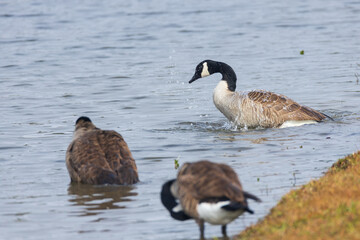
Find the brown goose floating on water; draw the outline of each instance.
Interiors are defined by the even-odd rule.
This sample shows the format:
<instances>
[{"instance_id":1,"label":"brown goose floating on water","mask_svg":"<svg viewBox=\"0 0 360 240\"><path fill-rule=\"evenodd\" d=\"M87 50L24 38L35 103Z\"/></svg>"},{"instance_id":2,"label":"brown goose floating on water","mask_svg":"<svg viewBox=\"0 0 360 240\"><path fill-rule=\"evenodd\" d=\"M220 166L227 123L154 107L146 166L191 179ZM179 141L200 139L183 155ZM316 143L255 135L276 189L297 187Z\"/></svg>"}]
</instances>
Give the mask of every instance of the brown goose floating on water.
<instances>
[{"instance_id":1,"label":"brown goose floating on water","mask_svg":"<svg viewBox=\"0 0 360 240\"><path fill-rule=\"evenodd\" d=\"M248 206L247 199L251 199L260 202L260 199L253 195L244 191L243 190L237 175L231 167L225 164L214 163L207 161L201 161L193 163L185 163L178 172L177 178L169 181L163 185L161 193L161 201L174 219L182 221L193 218L198 224L200 228L200 238L204 240L204 221L214 225L222 225L222 234L227 238L226 225L231 222L246 211L252 214L253 212Z\"/></svg>"},{"instance_id":2,"label":"brown goose floating on water","mask_svg":"<svg viewBox=\"0 0 360 240\"><path fill-rule=\"evenodd\" d=\"M66 165L72 182L77 182L89 184L133 184L139 181L136 164L128 147L122 136L115 131L105 130L101 130L94 125L88 117L80 117L76 122L73 140L69 146L66 155Z\"/></svg>"},{"instance_id":3,"label":"brown goose floating on water","mask_svg":"<svg viewBox=\"0 0 360 240\"><path fill-rule=\"evenodd\" d=\"M222 73L222 79L213 91L213 100L215 105L231 122L240 127L251 128L262 127L266 128L273 127L284 127L297 126L319 122L327 118L332 119L332 118L311 108L298 104L286 96L262 90L257 90L246 92L235 92L236 86L236 75L232 68L225 63L209 60L205 60L198 64L195 70L195 74L189 82L189 84L200 78L208 76L215 73Z\"/></svg>"}]
</instances>

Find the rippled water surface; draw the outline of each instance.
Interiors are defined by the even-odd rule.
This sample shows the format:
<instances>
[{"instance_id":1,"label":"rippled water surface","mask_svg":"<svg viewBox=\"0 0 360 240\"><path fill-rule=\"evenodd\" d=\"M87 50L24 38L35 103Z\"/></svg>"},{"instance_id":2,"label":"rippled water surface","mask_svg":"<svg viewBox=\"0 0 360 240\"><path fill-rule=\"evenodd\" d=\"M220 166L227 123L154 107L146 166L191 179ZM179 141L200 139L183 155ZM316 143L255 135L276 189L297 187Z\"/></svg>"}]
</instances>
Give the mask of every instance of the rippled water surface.
<instances>
[{"instance_id":1,"label":"rippled water surface","mask_svg":"<svg viewBox=\"0 0 360 240\"><path fill-rule=\"evenodd\" d=\"M181 163L205 159L229 164L236 170L245 189L261 197L262 203L249 202L255 215L246 214L229 225L228 231L232 236L264 216L286 192L320 176L337 159L360 148L360 86L356 75L360 73L360 5L358 1L229 1L223 2L213 1L18 1L0 1L0 107L2 116L0 127L0 230L3 239L198 239L198 227L193 221L179 222L172 219L160 203L159 194L162 183L175 176L174 159L178 158ZM234 67L238 77L238 90L265 89L284 94L300 103L322 111L333 117L335 121L293 128L279 129L235 130L212 103L212 91L220 78L219 74L188 84L196 65L205 58L223 61ZM113 129L121 133L127 142L137 162L141 183L131 186L71 186L65 164L65 151L72 138L75 120L82 115L90 117L97 126L104 129ZM221 236L220 227L206 225L206 237Z\"/></svg>"}]
</instances>

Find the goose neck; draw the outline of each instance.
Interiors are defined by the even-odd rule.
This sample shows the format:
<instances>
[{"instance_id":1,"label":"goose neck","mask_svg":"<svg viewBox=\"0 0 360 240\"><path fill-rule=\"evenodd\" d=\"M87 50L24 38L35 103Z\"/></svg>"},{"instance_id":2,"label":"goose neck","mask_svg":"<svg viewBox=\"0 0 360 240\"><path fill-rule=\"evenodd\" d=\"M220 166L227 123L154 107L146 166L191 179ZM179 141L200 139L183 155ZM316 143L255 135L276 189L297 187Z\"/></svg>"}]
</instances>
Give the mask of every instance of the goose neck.
<instances>
[{"instance_id":1,"label":"goose neck","mask_svg":"<svg viewBox=\"0 0 360 240\"><path fill-rule=\"evenodd\" d=\"M235 91L236 87L236 83L237 79L236 75L234 71L229 65L225 63L219 62L219 71L222 75L222 80L226 81L228 86L228 89L231 91Z\"/></svg>"}]
</instances>

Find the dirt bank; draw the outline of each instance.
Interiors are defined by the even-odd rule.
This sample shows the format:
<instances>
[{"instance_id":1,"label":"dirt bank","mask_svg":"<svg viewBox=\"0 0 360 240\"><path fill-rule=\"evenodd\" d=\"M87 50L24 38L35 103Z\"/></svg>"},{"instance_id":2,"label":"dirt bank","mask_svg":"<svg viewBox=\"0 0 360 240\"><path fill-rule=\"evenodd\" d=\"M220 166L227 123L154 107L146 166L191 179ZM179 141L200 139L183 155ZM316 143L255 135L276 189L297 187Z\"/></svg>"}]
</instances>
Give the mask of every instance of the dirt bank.
<instances>
[{"instance_id":1,"label":"dirt bank","mask_svg":"<svg viewBox=\"0 0 360 240\"><path fill-rule=\"evenodd\" d=\"M337 161L328 171L324 176L317 180L313 180L299 189L292 191L285 195L263 220L261 220L255 225L249 227L239 234L236 239L262 240L297 239L307 239L311 240L318 239L344 239L348 240L353 239L360 239L360 151Z\"/></svg>"}]
</instances>

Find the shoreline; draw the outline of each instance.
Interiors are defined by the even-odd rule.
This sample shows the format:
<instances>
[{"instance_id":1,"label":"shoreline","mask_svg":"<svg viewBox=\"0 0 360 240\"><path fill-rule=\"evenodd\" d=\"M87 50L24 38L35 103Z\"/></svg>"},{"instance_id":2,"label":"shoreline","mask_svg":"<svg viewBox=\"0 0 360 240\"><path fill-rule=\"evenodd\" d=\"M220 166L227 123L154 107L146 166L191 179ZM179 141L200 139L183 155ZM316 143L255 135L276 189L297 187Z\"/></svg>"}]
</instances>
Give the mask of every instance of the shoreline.
<instances>
[{"instance_id":1,"label":"shoreline","mask_svg":"<svg viewBox=\"0 0 360 240\"><path fill-rule=\"evenodd\" d=\"M309 182L298 189L291 191L282 197L278 204L270 210L269 214L255 224L247 228L233 239L252 240L304 239L360 239L360 151L340 159L330 167L328 171L320 178Z\"/></svg>"}]
</instances>

